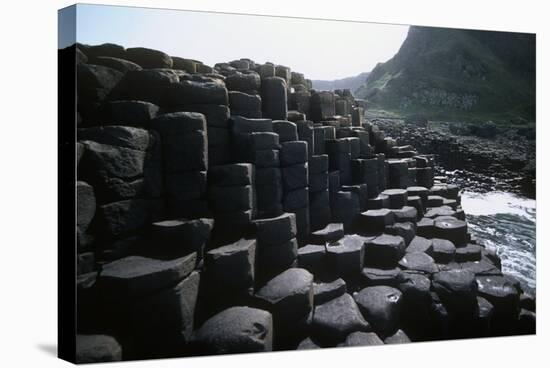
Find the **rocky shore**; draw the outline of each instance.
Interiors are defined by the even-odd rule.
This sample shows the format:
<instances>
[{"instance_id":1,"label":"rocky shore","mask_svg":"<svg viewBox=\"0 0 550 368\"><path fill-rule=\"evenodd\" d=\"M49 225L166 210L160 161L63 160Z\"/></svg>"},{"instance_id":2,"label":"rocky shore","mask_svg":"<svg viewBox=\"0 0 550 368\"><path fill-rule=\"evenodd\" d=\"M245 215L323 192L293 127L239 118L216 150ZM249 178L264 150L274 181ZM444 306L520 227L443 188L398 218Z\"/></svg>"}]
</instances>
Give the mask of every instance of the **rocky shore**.
<instances>
[{"instance_id":1,"label":"rocky shore","mask_svg":"<svg viewBox=\"0 0 550 368\"><path fill-rule=\"evenodd\" d=\"M315 91L309 79L285 66L240 59L211 66L148 49L107 44L94 46L80 45L60 51L75 56L78 84L77 207L77 362L90 362L384 344L535 333L535 297L524 292L517 280L502 274L499 256L478 244L469 231L460 203L460 188L434 176L434 156L417 152L426 148L419 132L418 145L399 145L382 123L364 120L364 102L353 97L349 90Z\"/></svg>"},{"instance_id":2,"label":"rocky shore","mask_svg":"<svg viewBox=\"0 0 550 368\"><path fill-rule=\"evenodd\" d=\"M409 121L401 119L371 119L386 132L396 138L400 144L414 145L421 153L436 153L436 162L439 174L444 174L454 173L449 177L449 181L462 187L483 192L499 190L521 194L530 198L535 198L536 192L536 152L534 128L524 128L499 126L490 122L476 124L456 123L428 122L424 119L413 119Z\"/></svg>"}]
</instances>

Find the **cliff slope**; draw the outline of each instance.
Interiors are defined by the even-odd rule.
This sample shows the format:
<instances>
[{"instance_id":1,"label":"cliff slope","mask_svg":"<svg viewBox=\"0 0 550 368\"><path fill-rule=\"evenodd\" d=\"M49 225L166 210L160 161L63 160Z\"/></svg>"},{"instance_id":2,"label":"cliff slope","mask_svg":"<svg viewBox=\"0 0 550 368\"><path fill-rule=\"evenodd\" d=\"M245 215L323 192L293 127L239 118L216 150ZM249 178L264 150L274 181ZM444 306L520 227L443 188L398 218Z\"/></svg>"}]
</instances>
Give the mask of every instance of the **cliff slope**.
<instances>
[{"instance_id":1,"label":"cliff slope","mask_svg":"<svg viewBox=\"0 0 550 368\"><path fill-rule=\"evenodd\" d=\"M518 122L535 121L535 34L452 29L413 26L397 54L387 62L378 64L370 74L365 84L357 91L357 97L368 99L374 108L405 114L421 113L432 119L466 120L487 119Z\"/></svg>"}]
</instances>

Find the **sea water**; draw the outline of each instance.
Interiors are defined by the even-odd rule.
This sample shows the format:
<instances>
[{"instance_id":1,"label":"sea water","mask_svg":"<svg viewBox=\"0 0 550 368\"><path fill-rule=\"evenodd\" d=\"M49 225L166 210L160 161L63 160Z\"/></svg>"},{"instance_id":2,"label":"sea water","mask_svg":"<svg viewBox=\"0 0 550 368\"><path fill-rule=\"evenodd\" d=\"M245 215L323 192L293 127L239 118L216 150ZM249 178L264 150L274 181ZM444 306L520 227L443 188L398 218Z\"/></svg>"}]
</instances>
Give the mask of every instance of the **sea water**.
<instances>
[{"instance_id":1,"label":"sea water","mask_svg":"<svg viewBox=\"0 0 550 368\"><path fill-rule=\"evenodd\" d=\"M501 258L503 273L512 275L518 279L525 290L534 293L536 286L536 205L535 200L519 196L515 194L504 192L477 193L465 190L462 194L462 207L466 213L469 227L480 243L487 247L496 249L497 253Z\"/></svg>"}]
</instances>

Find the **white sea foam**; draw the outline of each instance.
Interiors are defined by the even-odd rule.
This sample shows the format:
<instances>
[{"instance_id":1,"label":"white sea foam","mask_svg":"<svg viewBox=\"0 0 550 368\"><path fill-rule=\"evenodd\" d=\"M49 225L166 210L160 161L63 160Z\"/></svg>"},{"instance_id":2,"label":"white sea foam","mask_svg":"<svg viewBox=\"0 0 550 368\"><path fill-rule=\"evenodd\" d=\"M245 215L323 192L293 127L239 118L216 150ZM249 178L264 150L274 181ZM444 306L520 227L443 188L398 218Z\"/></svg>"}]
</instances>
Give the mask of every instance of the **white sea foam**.
<instances>
[{"instance_id":1,"label":"white sea foam","mask_svg":"<svg viewBox=\"0 0 550 368\"><path fill-rule=\"evenodd\" d=\"M488 248L496 249L502 261L502 269L504 273L517 277L524 286L534 290L536 286L536 205L534 200L520 197L511 193L499 192L485 193L463 192L462 197L462 206L467 215L469 227L479 240L483 244Z\"/></svg>"},{"instance_id":2,"label":"white sea foam","mask_svg":"<svg viewBox=\"0 0 550 368\"><path fill-rule=\"evenodd\" d=\"M500 191L481 194L473 192L466 191L462 193L462 198L461 203L462 207L467 214L476 215L513 214L526 217L531 220L535 221L536 204L535 200L518 196L514 194Z\"/></svg>"}]
</instances>

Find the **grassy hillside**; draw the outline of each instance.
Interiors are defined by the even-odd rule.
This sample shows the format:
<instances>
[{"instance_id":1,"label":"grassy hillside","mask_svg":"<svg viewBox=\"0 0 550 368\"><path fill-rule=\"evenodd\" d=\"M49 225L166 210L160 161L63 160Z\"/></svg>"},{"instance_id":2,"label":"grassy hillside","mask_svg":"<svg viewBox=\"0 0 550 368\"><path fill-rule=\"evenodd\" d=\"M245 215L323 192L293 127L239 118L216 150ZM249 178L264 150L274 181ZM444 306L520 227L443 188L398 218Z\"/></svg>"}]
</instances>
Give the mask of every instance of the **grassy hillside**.
<instances>
[{"instance_id":1,"label":"grassy hillside","mask_svg":"<svg viewBox=\"0 0 550 368\"><path fill-rule=\"evenodd\" d=\"M411 114L423 114L432 119L465 120L490 119L500 122L522 122L535 120L535 36L530 34L450 29L423 27L411 27L407 38L396 55L385 63L378 64L370 74L365 84L359 88L356 94L358 98L365 98L370 102L373 109L404 116Z\"/></svg>"}]
</instances>

